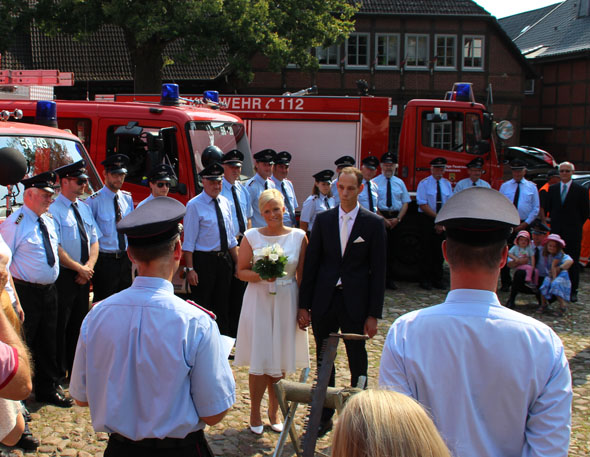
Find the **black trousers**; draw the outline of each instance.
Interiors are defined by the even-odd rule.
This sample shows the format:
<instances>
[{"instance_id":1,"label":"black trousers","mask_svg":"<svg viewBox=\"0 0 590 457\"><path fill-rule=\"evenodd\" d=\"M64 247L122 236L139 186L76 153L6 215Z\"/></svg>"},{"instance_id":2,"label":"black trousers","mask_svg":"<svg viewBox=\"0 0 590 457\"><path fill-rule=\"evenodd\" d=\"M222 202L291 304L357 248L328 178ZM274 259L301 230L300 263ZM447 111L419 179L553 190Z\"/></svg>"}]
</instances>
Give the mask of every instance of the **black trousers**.
<instances>
[{"instance_id":1,"label":"black trousers","mask_svg":"<svg viewBox=\"0 0 590 457\"><path fill-rule=\"evenodd\" d=\"M395 254L395 244L396 236L399 231L398 229L399 223L394 229L387 228L387 245L386 268L386 278L389 280L394 280L393 266ZM397 217L399 213L398 211L381 211L383 216L389 219Z\"/></svg>"},{"instance_id":2,"label":"black trousers","mask_svg":"<svg viewBox=\"0 0 590 457\"><path fill-rule=\"evenodd\" d=\"M501 270L500 274L501 282L502 287L510 287L512 283L512 280L510 272L510 268L507 263ZM514 245L514 241L518 232L513 231L509 238L508 237L507 244L509 249ZM515 271L520 271L519 269Z\"/></svg>"},{"instance_id":3,"label":"black trousers","mask_svg":"<svg viewBox=\"0 0 590 457\"><path fill-rule=\"evenodd\" d=\"M131 276L131 263L126 252L122 252L118 258L113 254L103 253L99 253L98 259L94 269L94 275L92 281L94 294L93 301L96 302L104 299L116 293L129 287L132 283Z\"/></svg>"},{"instance_id":4,"label":"black trousers","mask_svg":"<svg viewBox=\"0 0 590 457\"><path fill-rule=\"evenodd\" d=\"M230 296L230 288L232 280L234 264L229 253L193 251L193 265L198 276L198 286L191 286L192 298L196 303L213 312L217 316L216 320L221 334L226 335L230 335L230 308L229 304Z\"/></svg>"},{"instance_id":5,"label":"black trousers","mask_svg":"<svg viewBox=\"0 0 590 457\"><path fill-rule=\"evenodd\" d=\"M74 281L78 273L74 271L60 266L60 273L56 282L58 297L58 309L56 341L57 341L57 364L60 371L60 377L65 377L67 373L71 374L72 367L81 324L89 309L89 283L80 285Z\"/></svg>"},{"instance_id":6,"label":"black trousers","mask_svg":"<svg viewBox=\"0 0 590 457\"><path fill-rule=\"evenodd\" d=\"M445 238L444 231L440 234L436 233L434 219L421 212L422 219L421 224L423 232L423 238L425 242L425 254L420 265L421 276L421 280L427 282L438 282L442 281L443 275L443 270L444 258L442 252L442 243Z\"/></svg>"},{"instance_id":7,"label":"black trousers","mask_svg":"<svg viewBox=\"0 0 590 457\"><path fill-rule=\"evenodd\" d=\"M533 292L526 284L525 279L526 275L526 271L522 270L515 270L513 276L511 286L509 299L513 301L515 300L518 293L522 293L533 294L536 296L539 306L541 305L541 296L540 292ZM544 278L540 277L537 285L540 286L542 283Z\"/></svg>"},{"instance_id":8,"label":"black trousers","mask_svg":"<svg viewBox=\"0 0 590 457\"><path fill-rule=\"evenodd\" d=\"M107 447L104 453L104 457L210 457L214 456L207 442L203 431L190 433L185 439L173 439L169 438L161 439L148 439L137 441L133 441L116 434L110 435Z\"/></svg>"},{"instance_id":9,"label":"black trousers","mask_svg":"<svg viewBox=\"0 0 590 457\"><path fill-rule=\"evenodd\" d=\"M318 367L321 365L320 357L324 341L330 334L339 330L343 333L347 333L364 334L364 321L360 322L351 318L345 307L343 299L343 293L341 289L335 287L329 308L323 316L317 317L313 315L313 308L312 311L312 327L316 344L316 356ZM368 359L364 340L344 340L349 366L351 377L351 386L356 387L360 376L367 376L368 368ZM327 421L334 415L334 410L325 408L322 414L322 421ZM329 386L335 386L335 368L332 367Z\"/></svg>"},{"instance_id":10,"label":"black trousers","mask_svg":"<svg viewBox=\"0 0 590 457\"><path fill-rule=\"evenodd\" d=\"M35 375L33 379L34 388L36 395L47 395L55 391L59 373L56 357L56 335L58 308L57 290L55 284L42 287L38 287L15 281L15 287L25 314L24 329L26 342L32 354L35 368Z\"/></svg>"}]
</instances>

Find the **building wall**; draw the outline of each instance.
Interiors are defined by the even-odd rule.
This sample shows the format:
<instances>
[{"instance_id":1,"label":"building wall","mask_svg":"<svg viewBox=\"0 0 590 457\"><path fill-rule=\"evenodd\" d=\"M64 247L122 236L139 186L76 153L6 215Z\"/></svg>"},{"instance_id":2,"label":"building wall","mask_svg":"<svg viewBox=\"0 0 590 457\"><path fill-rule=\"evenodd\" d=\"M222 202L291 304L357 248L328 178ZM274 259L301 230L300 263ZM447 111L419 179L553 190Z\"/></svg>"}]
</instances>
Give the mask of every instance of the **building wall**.
<instances>
[{"instance_id":1,"label":"building wall","mask_svg":"<svg viewBox=\"0 0 590 457\"><path fill-rule=\"evenodd\" d=\"M369 65L365 68L351 68L346 65L346 43L340 45L339 64L332 68L321 67L316 73L303 72L296 68L288 68L281 72L269 72L266 58L258 56L253 60L255 78L248 87L238 89L239 92L251 94L277 94L296 91L316 84L321 95L357 95L356 81L362 79L368 82L370 95L390 97L397 108L398 116L391 118L391 128L390 149L394 150L397 144L397 135L403 114L403 108L408 101L415 98L443 98L455 81L472 82L477 102L487 103L488 88L491 84L494 104L492 108L497 120L508 119L515 125L515 135L509 144L519 144L520 119L525 77L524 68L488 20L468 18L378 16L360 15L356 22L356 33L369 33ZM399 65L393 69L382 69L376 66L376 35L381 33L400 34L399 63L406 58L405 40L406 34L427 34L429 47L427 67L420 69L413 69ZM484 36L484 61L482 70L464 70L461 65L462 37L468 35ZM455 69L437 69L435 42L437 34L455 35Z\"/></svg>"},{"instance_id":2,"label":"building wall","mask_svg":"<svg viewBox=\"0 0 590 457\"><path fill-rule=\"evenodd\" d=\"M551 152L558 161L568 160L576 164L579 169L590 169L590 56L573 56L567 59L552 61L538 61L533 65L539 76L535 81L534 93L526 96L523 106L523 139L533 146L538 146Z\"/></svg>"}]
</instances>

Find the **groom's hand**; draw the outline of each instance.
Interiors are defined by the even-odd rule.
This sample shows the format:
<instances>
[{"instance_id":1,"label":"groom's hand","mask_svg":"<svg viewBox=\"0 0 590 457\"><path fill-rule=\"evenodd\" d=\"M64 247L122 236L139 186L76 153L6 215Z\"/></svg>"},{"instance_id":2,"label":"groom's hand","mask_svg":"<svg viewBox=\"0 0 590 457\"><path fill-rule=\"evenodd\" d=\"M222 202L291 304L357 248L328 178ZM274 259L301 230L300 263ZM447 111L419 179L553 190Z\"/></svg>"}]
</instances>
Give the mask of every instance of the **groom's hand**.
<instances>
[{"instance_id":1,"label":"groom's hand","mask_svg":"<svg viewBox=\"0 0 590 457\"><path fill-rule=\"evenodd\" d=\"M311 316L309 311L305 309L298 309L297 318L297 322L301 330L304 330L310 325L311 321Z\"/></svg>"},{"instance_id":2,"label":"groom's hand","mask_svg":"<svg viewBox=\"0 0 590 457\"><path fill-rule=\"evenodd\" d=\"M369 338L373 338L377 333L377 319L373 317L369 316L366 320L364 326L364 334L369 336Z\"/></svg>"}]
</instances>

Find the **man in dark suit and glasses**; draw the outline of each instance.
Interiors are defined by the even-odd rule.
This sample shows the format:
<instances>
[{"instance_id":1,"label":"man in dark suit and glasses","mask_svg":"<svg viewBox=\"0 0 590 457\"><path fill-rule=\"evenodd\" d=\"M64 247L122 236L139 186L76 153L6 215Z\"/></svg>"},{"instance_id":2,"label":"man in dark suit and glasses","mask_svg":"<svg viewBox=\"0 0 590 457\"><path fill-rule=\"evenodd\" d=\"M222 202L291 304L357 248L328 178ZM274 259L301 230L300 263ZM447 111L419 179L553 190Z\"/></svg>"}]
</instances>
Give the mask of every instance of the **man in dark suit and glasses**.
<instances>
[{"instance_id":1,"label":"man in dark suit and glasses","mask_svg":"<svg viewBox=\"0 0 590 457\"><path fill-rule=\"evenodd\" d=\"M589 215L589 199L587 189L571 181L575 165L569 162L563 162L559 166L560 183L550 185L546 201L545 212L550 214L551 220L551 232L558 234L563 238L566 244L564 251L572 257L574 263L568 271L572 285L570 301L577 302L577 291L579 283L579 261L583 226Z\"/></svg>"},{"instance_id":2,"label":"man in dark suit and glasses","mask_svg":"<svg viewBox=\"0 0 590 457\"><path fill-rule=\"evenodd\" d=\"M316 343L318 358L324 341L331 333L340 330L345 333L365 334L372 338L377 332L377 319L381 317L385 288L386 233L384 219L358 205L358 195L363 191L362 174L357 168L346 167L339 176L338 189L340 200L339 206L317 215L306 254L299 299L298 324L303 329L311 323ZM366 376L368 367L367 354L364 341L344 340L351 374L351 385L356 387L359 376ZM319 436L331 429L333 410L324 410ZM333 368L329 385L334 386L335 372Z\"/></svg>"}]
</instances>

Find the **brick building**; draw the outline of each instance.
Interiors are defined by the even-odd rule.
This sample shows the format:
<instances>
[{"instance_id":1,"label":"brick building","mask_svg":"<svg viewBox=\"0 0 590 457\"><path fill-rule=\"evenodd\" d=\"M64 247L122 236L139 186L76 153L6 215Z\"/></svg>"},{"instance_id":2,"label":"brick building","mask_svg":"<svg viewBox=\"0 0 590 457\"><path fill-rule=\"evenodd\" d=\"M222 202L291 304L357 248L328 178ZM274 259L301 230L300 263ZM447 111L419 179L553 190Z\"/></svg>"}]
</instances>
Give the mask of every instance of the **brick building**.
<instances>
[{"instance_id":1,"label":"brick building","mask_svg":"<svg viewBox=\"0 0 590 457\"><path fill-rule=\"evenodd\" d=\"M533 66L537 77L527 81L526 94L523 109L521 132L521 143L543 148L552 153L558 161L569 160L575 163L578 168L588 169L590 165L590 0L567 0L551 6L501 19L500 23Z\"/></svg>"}]
</instances>

